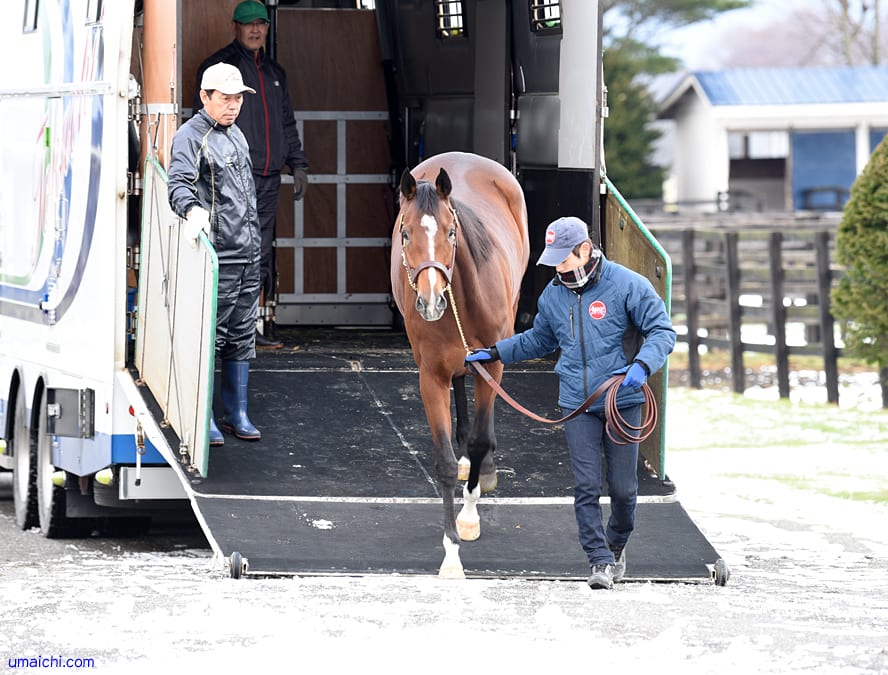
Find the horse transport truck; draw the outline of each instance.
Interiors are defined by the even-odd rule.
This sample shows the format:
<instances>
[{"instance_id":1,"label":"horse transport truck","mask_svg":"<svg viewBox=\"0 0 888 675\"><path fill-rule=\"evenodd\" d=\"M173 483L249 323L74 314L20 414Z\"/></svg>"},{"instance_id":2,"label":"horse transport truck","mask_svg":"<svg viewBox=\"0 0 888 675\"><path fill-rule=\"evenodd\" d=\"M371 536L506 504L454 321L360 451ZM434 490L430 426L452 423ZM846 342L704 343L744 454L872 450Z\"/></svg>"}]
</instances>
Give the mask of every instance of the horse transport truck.
<instances>
[{"instance_id":1,"label":"horse transport truck","mask_svg":"<svg viewBox=\"0 0 888 675\"><path fill-rule=\"evenodd\" d=\"M218 262L206 236L192 247L166 202L170 139L192 113L198 63L232 39L231 18L236 0L5 0L0 36L4 67L0 72L0 471L11 472L16 525L50 537L75 536L116 523L140 523L166 509L192 509L219 561L233 574L436 573L440 500L429 477L430 443L412 365L391 294L388 264L399 177L427 157L450 151L471 152L499 162L516 176L524 192L531 229L531 260L543 249L542 225L568 213L584 218L609 256L645 273L669 304L671 281L670 261L605 176L601 139L606 107L601 55L601 6L596 0L269 0L269 51L286 69L297 123L310 163L310 185L304 200L293 201L291 177L283 175L276 239L278 293L266 303L262 319L284 326L329 328L314 347L258 355L251 384L251 415L263 431L262 442L249 444L231 438L210 453L206 431L213 404L215 299ZM498 402L500 485L481 505L494 520L466 557L468 575L582 579L588 573L576 542L562 432L533 424ZM666 474L662 427L642 446L639 551L627 578L727 580L726 568L680 506ZM502 384L530 403L553 407L553 373L545 363L506 371ZM546 270L528 269L519 298L518 328L530 325ZM665 412L666 375L651 381Z\"/></svg>"}]
</instances>

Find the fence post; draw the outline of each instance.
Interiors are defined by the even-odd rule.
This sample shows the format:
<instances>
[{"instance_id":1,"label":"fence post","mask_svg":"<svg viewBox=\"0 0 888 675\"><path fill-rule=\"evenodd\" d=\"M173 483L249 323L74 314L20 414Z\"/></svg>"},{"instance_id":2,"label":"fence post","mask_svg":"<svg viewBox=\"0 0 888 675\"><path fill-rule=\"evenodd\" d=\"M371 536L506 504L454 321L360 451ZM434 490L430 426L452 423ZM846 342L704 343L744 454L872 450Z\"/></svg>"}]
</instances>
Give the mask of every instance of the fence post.
<instances>
[{"instance_id":1,"label":"fence post","mask_svg":"<svg viewBox=\"0 0 888 675\"><path fill-rule=\"evenodd\" d=\"M697 289L695 277L696 273L696 266L694 252L695 232L691 229L682 230L682 265L684 273L684 288L685 294L689 381L691 387L700 389L702 385L700 368L699 349L700 342L699 333Z\"/></svg>"},{"instance_id":2,"label":"fence post","mask_svg":"<svg viewBox=\"0 0 888 675\"><path fill-rule=\"evenodd\" d=\"M786 309L783 302L785 273L783 268L782 253L783 236L781 232L772 232L769 237L769 253L772 306L772 320L774 325L776 362L778 390L780 398L789 398L789 352L786 342Z\"/></svg>"},{"instance_id":3,"label":"fence post","mask_svg":"<svg viewBox=\"0 0 888 675\"><path fill-rule=\"evenodd\" d=\"M816 262L818 285L818 303L822 350L823 348L824 369L826 378L827 400L831 403L838 403L838 376L837 353L834 334L834 322L830 309L830 298L832 277L830 268L829 251L829 241L830 233L825 231L815 233Z\"/></svg>"},{"instance_id":4,"label":"fence post","mask_svg":"<svg viewBox=\"0 0 888 675\"><path fill-rule=\"evenodd\" d=\"M728 231L725 235L725 248L727 271L727 303L729 339L731 347L731 364L733 388L734 393L743 394L745 387L745 376L743 362L743 346L741 333L742 321L742 314L739 302L740 288L740 272L738 254L738 233Z\"/></svg>"}]
</instances>

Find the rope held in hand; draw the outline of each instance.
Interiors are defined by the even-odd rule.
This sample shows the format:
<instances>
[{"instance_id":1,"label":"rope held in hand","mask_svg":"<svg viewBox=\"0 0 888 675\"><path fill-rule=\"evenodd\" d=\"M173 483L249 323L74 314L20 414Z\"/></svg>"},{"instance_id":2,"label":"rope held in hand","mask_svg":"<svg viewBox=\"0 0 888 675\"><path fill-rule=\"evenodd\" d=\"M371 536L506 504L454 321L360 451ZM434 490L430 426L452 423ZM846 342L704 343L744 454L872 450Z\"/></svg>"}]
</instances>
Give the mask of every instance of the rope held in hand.
<instances>
[{"instance_id":1,"label":"rope held in hand","mask_svg":"<svg viewBox=\"0 0 888 675\"><path fill-rule=\"evenodd\" d=\"M615 375L604 382L575 410L560 419L553 420L540 416L524 407L512 398L488 372L482 365L471 361L471 365L492 389L517 411L539 422L553 425L569 421L589 408L591 404L603 395L606 395L604 409L606 424L606 432L613 442L619 445L625 445L631 443L640 443L649 437L657 426L659 413L652 391L646 382L641 387L645 397L645 415L639 427L629 424L621 415L616 402L618 390L626 375Z\"/></svg>"},{"instance_id":2,"label":"rope held in hand","mask_svg":"<svg viewBox=\"0 0 888 675\"><path fill-rule=\"evenodd\" d=\"M645 416L640 426L636 427L628 423L619 412L616 402L619 387L625 378L625 374L615 375L605 381L575 410L558 420L553 420L537 415L515 401L487 371L478 361L470 364L493 390L517 411L539 422L552 425L563 423L579 415L601 396L606 395L604 408L606 433L615 444L622 445L633 443L640 443L645 440L652 434L658 423L659 411L651 389L646 382L641 386L645 399ZM467 355L471 354L457 308L451 284L446 287L450 299L450 303L462 343Z\"/></svg>"}]
</instances>

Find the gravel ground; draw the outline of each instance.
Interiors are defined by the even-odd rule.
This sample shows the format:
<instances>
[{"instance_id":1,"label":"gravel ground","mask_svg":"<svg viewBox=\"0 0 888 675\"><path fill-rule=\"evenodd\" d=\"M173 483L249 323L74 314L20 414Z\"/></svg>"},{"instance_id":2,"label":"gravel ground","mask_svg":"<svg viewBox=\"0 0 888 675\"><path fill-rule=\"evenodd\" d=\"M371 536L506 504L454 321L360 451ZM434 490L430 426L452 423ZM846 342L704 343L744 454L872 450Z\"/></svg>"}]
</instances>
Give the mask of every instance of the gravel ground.
<instances>
[{"instance_id":1,"label":"gravel ground","mask_svg":"<svg viewBox=\"0 0 888 675\"><path fill-rule=\"evenodd\" d=\"M194 528L180 528L139 539L44 540L38 533L16 530L11 501L0 498L0 632L3 636L0 672L37 672L15 664L19 658L93 659L92 672L290 672L321 664L327 672L443 673L465 666L519 673L545 668L595 667L692 673L888 673L888 415L800 403L763 401L726 394L674 388L667 410L669 476L677 483L681 502L733 572L728 585L625 583L611 591L592 591L582 583L500 580L440 581L436 579L398 576L229 580ZM9 496L8 475L0 478L0 496Z\"/></svg>"}]
</instances>

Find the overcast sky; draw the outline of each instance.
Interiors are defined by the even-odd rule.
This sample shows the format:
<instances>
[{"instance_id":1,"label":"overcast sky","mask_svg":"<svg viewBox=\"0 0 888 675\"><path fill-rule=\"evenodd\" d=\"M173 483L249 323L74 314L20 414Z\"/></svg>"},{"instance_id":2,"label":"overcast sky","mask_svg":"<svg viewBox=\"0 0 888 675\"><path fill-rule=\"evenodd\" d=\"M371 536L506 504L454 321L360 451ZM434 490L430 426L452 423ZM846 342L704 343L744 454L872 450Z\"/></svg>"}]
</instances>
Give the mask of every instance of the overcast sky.
<instances>
[{"instance_id":1,"label":"overcast sky","mask_svg":"<svg viewBox=\"0 0 888 675\"><path fill-rule=\"evenodd\" d=\"M712 21L702 22L689 27L671 32L667 38L663 40L663 53L681 58L688 69L712 68L713 64L711 52L716 49L726 35L742 29L760 29L786 16L796 9L819 3L819 0L759 0L753 8L726 12Z\"/></svg>"}]
</instances>

